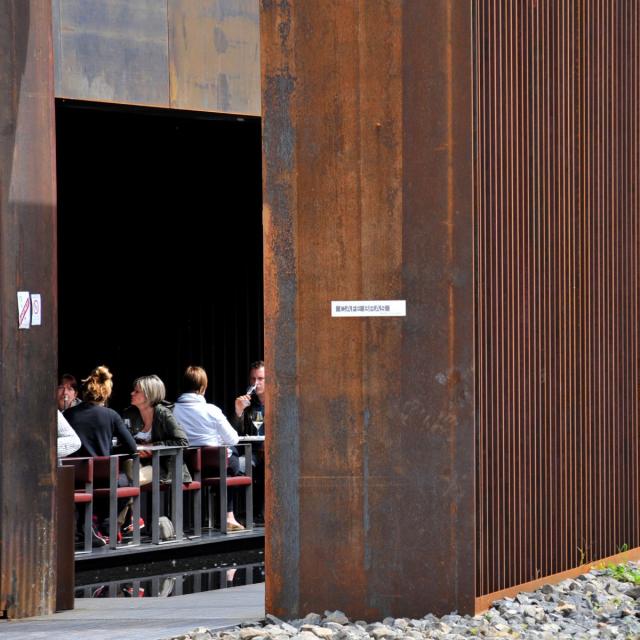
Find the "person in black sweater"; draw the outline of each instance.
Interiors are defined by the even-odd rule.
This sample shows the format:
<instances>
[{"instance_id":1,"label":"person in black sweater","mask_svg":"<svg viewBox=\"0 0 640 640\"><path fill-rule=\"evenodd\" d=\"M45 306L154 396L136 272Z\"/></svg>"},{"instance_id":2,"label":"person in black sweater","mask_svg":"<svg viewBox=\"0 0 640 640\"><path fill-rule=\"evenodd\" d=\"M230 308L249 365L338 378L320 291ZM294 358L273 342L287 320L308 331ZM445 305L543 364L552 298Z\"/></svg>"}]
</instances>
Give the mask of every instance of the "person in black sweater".
<instances>
[{"instance_id":1,"label":"person in black sweater","mask_svg":"<svg viewBox=\"0 0 640 640\"><path fill-rule=\"evenodd\" d=\"M104 406L111 395L113 386L112 375L106 366L99 366L92 371L86 379L82 380L84 401L66 410L63 415L71 425L80 439L82 446L76 455L84 457L110 456L113 452L113 437L118 438L119 452L133 454L137 452L137 445L117 412ZM130 500L119 500L119 523L122 527L128 512ZM93 532L94 546L105 545L107 540L95 526ZM96 508L98 519L101 522L105 515Z\"/></svg>"},{"instance_id":2,"label":"person in black sweater","mask_svg":"<svg viewBox=\"0 0 640 640\"><path fill-rule=\"evenodd\" d=\"M82 381L84 402L64 411L64 416L71 425L81 440L82 446L76 455L83 457L108 456L112 454L112 438L117 437L120 446L119 451L125 453L136 453L137 449L135 441L117 412L104 406L112 392L112 375L106 366L99 366L93 370L87 378Z\"/></svg>"}]
</instances>

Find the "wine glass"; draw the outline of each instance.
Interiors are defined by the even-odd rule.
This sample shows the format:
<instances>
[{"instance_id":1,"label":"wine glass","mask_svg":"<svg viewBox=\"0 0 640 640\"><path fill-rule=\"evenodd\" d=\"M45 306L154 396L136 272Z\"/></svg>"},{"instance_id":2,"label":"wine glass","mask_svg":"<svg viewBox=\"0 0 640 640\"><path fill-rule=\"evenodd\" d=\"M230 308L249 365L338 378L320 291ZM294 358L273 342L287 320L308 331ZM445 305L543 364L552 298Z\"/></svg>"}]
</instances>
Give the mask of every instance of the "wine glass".
<instances>
[{"instance_id":1,"label":"wine glass","mask_svg":"<svg viewBox=\"0 0 640 640\"><path fill-rule=\"evenodd\" d=\"M252 413L252 417L251 419L257 433L259 434L260 429L262 426L264 421L263 412L258 409Z\"/></svg>"}]
</instances>

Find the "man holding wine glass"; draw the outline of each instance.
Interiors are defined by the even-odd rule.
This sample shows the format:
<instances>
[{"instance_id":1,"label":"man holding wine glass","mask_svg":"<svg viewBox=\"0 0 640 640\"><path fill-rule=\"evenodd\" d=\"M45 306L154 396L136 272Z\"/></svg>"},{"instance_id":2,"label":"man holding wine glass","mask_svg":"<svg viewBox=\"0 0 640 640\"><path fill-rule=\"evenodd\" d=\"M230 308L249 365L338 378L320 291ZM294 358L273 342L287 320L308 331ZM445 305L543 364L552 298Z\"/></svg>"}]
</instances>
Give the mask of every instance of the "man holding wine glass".
<instances>
[{"instance_id":1,"label":"man holding wine glass","mask_svg":"<svg viewBox=\"0 0 640 640\"><path fill-rule=\"evenodd\" d=\"M246 392L235 399L235 414L233 423L240 436L265 436L265 366L263 360L251 363L249 370L249 386ZM255 514L254 519L257 525L264 523L264 448L262 442L255 442L252 447L253 453L252 458L254 486L254 508Z\"/></svg>"},{"instance_id":2,"label":"man holding wine glass","mask_svg":"<svg viewBox=\"0 0 640 640\"><path fill-rule=\"evenodd\" d=\"M235 425L236 429L241 436L264 435L264 411L265 389L265 371L264 362L260 360L255 362L250 365L249 376L249 386L246 392L235 400Z\"/></svg>"}]
</instances>

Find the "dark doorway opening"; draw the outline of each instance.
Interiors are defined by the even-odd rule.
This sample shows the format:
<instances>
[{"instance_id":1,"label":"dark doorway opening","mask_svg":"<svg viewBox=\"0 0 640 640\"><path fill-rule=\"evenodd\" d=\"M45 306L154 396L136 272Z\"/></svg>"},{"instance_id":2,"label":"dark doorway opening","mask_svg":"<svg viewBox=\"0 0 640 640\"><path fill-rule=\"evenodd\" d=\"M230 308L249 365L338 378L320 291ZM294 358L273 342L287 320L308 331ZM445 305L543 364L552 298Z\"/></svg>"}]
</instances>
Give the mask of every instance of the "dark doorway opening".
<instances>
[{"instance_id":1,"label":"dark doorway opening","mask_svg":"<svg viewBox=\"0 0 640 640\"><path fill-rule=\"evenodd\" d=\"M170 401L178 395L180 375L188 364L199 364L207 370L210 382L206 397L231 415L234 398L246 388L247 363L263 357L263 296L260 120L169 110L107 106L61 100L57 102L59 344L59 371L84 378L95 365L106 364L114 374L114 392L110 406L119 411L128 404L132 382L137 376L155 373L164 380Z\"/></svg>"}]
</instances>

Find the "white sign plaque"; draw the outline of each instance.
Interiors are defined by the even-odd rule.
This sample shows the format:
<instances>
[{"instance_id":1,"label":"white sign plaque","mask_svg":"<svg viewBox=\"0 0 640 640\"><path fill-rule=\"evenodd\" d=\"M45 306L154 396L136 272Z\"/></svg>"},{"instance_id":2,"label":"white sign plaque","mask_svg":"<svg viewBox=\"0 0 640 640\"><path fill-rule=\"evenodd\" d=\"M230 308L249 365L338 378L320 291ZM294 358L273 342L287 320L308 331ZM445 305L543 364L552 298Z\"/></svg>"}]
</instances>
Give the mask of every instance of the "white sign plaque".
<instances>
[{"instance_id":1,"label":"white sign plaque","mask_svg":"<svg viewBox=\"0 0 640 640\"><path fill-rule=\"evenodd\" d=\"M30 329L31 313L31 301L29 292L21 291L17 291L19 329Z\"/></svg>"},{"instance_id":2,"label":"white sign plaque","mask_svg":"<svg viewBox=\"0 0 640 640\"><path fill-rule=\"evenodd\" d=\"M41 296L41 294L31 294L31 324L34 326L41 325L42 321Z\"/></svg>"},{"instance_id":3,"label":"white sign plaque","mask_svg":"<svg viewBox=\"0 0 640 640\"><path fill-rule=\"evenodd\" d=\"M348 301L331 301L331 317L380 317L384 316L391 317L406 316L406 300L352 300Z\"/></svg>"}]
</instances>

